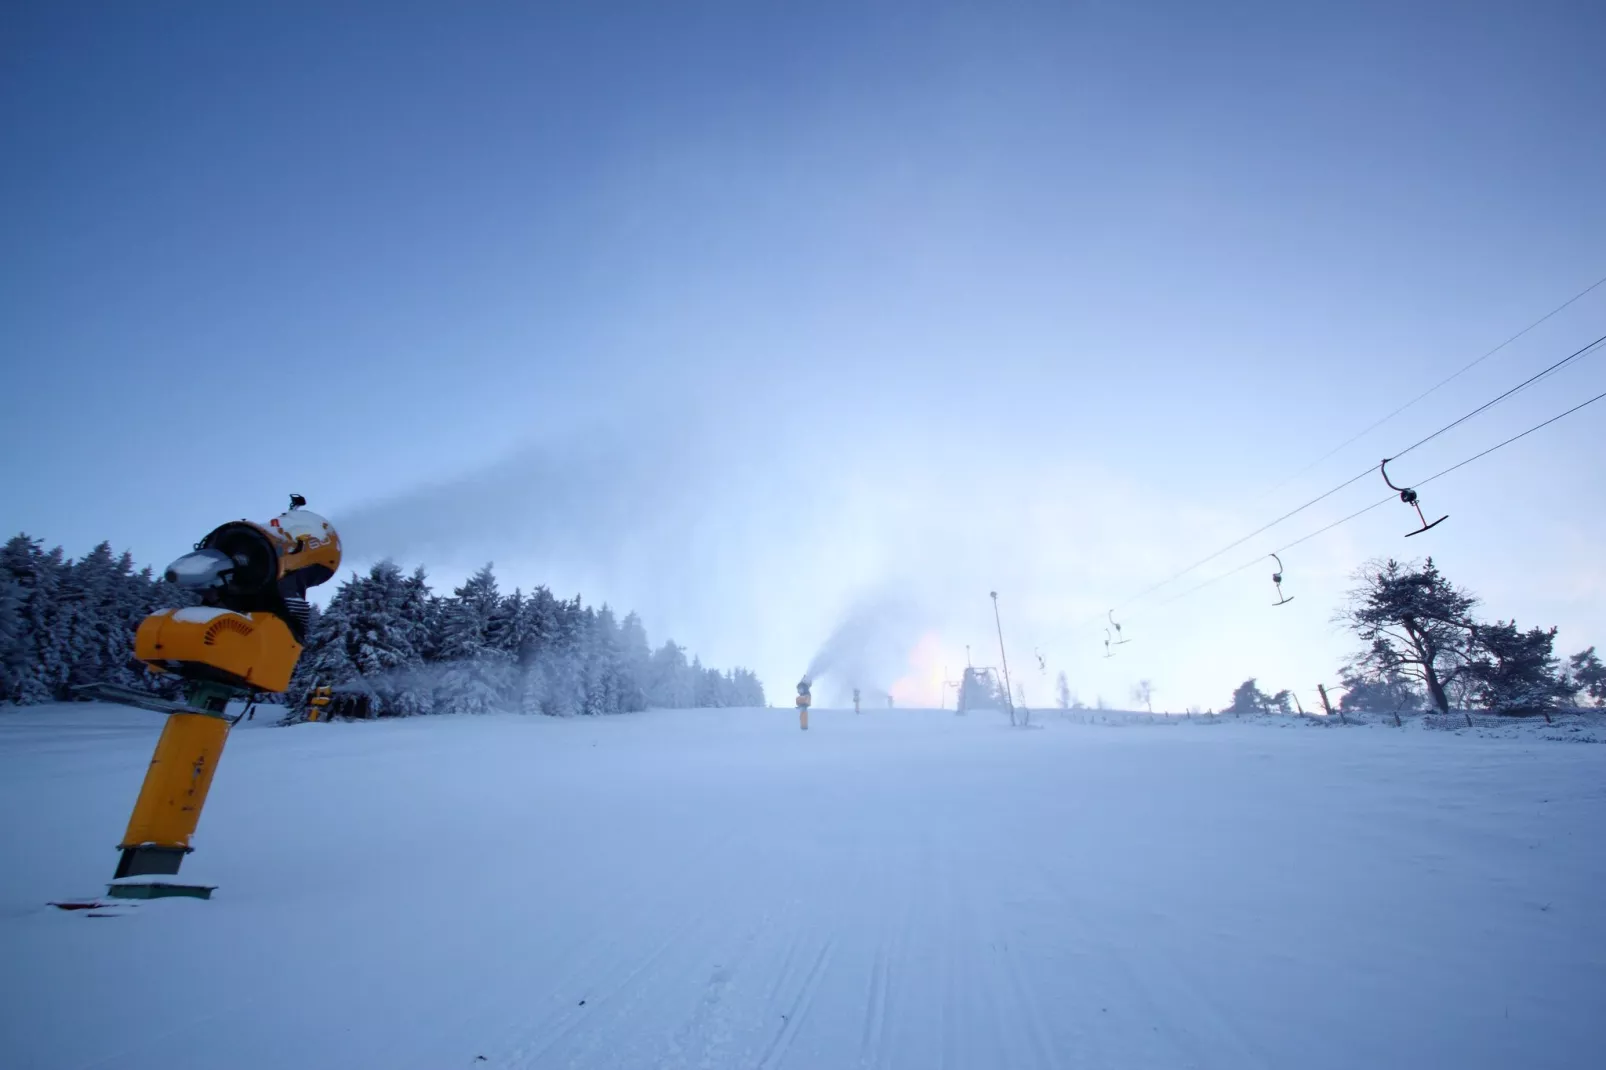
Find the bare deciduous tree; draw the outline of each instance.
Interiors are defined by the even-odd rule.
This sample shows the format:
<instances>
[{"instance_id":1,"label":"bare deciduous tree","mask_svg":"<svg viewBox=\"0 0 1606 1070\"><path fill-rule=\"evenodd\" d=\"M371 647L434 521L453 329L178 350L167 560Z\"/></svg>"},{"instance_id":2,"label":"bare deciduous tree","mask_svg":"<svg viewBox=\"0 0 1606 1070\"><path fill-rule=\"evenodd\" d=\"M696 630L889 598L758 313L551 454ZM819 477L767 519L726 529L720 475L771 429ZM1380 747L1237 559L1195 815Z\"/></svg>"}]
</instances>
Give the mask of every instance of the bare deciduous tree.
<instances>
[{"instance_id":1,"label":"bare deciduous tree","mask_svg":"<svg viewBox=\"0 0 1606 1070\"><path fill-rule=\"evenodd\" d=\"M1152 715L1152 697L1154 689L1150 680L1145 679L1140 681L1132 689L1132 697L1135 702L1142 704Z\"/></svg>"}]
</instances>

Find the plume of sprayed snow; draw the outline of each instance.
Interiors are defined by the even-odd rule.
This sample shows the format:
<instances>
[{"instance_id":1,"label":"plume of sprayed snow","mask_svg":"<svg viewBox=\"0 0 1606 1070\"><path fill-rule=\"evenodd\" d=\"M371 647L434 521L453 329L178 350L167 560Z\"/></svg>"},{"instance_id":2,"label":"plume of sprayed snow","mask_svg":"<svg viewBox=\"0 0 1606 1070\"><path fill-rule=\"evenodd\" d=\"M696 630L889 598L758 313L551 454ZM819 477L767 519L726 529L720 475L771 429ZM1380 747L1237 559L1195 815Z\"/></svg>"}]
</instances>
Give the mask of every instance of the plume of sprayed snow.
<instances>
[{"instance_id":1,"label":"plume of sprayed snow","mask_svg":"<svg viewBox=\"0 0 1606 1070\"><path fill-rule=\"evenodd\" d=\"M860 688L863 698L885 697L889 684L907 671L906 658L920 636L925 615L920 606L908 595L893 591L881 591L862 597L853 604L810 661L804 679L812 683L826 679L835 695L845 696L852 688Z\"/></svg>"},{"instance_id":2,"label":"plume of sprayed snow","mask_svg":"<svg viewBox=\"0 0 1606 1070\"><path fill-rule=\"evenodd\" d=\"M479 469L341 511L340 527L345 544L362 548L365 557L462 556L468 560L515 545L531 552L563 552L585 547L595 550L599 541L618 542L620 535L665 505L667 476L673 471L670 449L645 454L623 440L599 437L591 439L559 437L523 447Z\"/></svg>"},{"instance_id":3,"label":"plume of sprayed snow","mask_svg":"<svg viewBox=\"0 0 1606 1070\"><path fill-rule=\"evenodd\" d=\"M331 687L335 693L381 696L388 692L393 695L409 692L420 694L431 694L455 672L470 668L484 673L488 667L471 660L453 660L390 668L346 677Z\"/></svg>"}]
</instances>

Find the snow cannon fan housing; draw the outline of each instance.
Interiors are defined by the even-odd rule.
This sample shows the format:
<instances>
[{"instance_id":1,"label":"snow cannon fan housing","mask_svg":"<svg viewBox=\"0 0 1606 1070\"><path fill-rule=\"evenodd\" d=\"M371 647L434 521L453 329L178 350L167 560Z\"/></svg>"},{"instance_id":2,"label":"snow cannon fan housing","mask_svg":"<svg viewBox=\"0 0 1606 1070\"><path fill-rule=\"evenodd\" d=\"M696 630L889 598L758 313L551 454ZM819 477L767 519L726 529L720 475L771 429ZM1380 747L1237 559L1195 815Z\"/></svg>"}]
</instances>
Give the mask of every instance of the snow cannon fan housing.
<instances>
[{"instance_id":1,"label":"snow cannon fan housing","mask_svg":"<svg viewBox=\"0 0 1606 1070\"><path fill-rule=\"evenodd\" d=\"M202 606L161 611L146 618L135 633L135 658L153 670L244 689L284 692L305 641L310 612L306 591L333 578L342 558L339 536L325 518L302 508L305 500L293 495L291 509L263 524L242 520L223 524L204 537L193 552L174 561L165 572L166 581L199 594Z\"/></svg>"}]
</instances>

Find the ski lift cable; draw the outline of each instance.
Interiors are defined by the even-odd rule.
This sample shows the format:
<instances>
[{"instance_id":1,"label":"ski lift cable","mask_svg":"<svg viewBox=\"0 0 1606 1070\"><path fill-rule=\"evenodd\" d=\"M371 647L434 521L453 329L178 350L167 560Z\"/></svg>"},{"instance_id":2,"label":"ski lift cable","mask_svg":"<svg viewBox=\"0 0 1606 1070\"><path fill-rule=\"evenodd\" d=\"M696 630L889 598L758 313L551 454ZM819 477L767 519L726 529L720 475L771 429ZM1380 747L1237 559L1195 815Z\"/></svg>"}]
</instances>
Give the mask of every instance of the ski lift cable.
<instances>
[{"instance_id":1,"label":"ski lift cable","mask_svg":"<svg viewBox=\"0 0 1606 1070\"><path fill-rule=\"evenodd\" d=\"M1606 398L1606 392L1602 392L1573 407L1419 481L1417 485L1424 485L1482 458L1586 407ZM1275 552L1287 551L1394 500L1393 495L1383 498L1280 547ZM1261 562L1258 558L1231 571L1212 578L1160 604L1166 605L1221 580L1248 570Z\"/></svg>"},{"instance_id":2,"label":"ski lift cable","mask_svg":"<svg viewBox=\"0 0 1606 1070\"><path fill-rule=\"evenodd\" d=\"M1390 457L1393 460L1410 452L1444 433L1525 389L1606 343L1606 335L1603 335L1482 405Z\"/></svg>"},{"instance_id":3,"label":"ski lift cable","mask_svg":"<svg viewBox=\"0 0 1606 1070\"><path fill-rule=\"evenodd\" d=\"M1507 439L1420 481L1418 485L1429 483L1512 443L1596 402L1606 399L1605 391L1577 405Z\"/></svg>"},{"instance_id":4,"label":"ski lift cable","mask_svg":"<svg viewBox=\"0 0 1606 1070\"><path fill-rule=\"evenodd\" d=\"M1606 399L1606 392L1602 392L1568 409L1419 481L1417 485L1425 485L1487 456L1590 405ZM1389 495L1277 548L1273 553L1280 553L1298 546L1395 500L1395 495ZM1232 570L1215 576L1152 607L1158 609L1186 597L1218 582L1239 574L1262 564L1265 556L1259 556Z\"/></svg>"},{"instance_id":5,"label":"ski lift cable","mask_svg":"<svg viewBox=\"0 0 1606 1070\"><path fill-rule=\"evenodd\" d=\"M1272 491L1279 489L1362 438L1490 358L1496 355L1575 303L1606 283L1606 276L1602 276L1588 286L1505 340L1472 361L1399 406L1297 471L1275 486Z\"/></svg>"},{"instance_id":6,"label":"ski lift cable","mask_svg":"<svg viewBox=\"0 0 1606 1070\"><path fill-rule=\"evenodd\" d=\"M1225 573L1221 573L1159 603L1151 608L1159 609L1189 596L1220 581L1237 575L1262 564L1265 557L1261 556ZM1280 553L1312 539L1394 500L1394 496L1390 495L1287 544L1277 548L1275 552Z\"/></svg>"},{"instance_id":7,"label":"ski lift cable","mask_svg":"<svg viewBox=\"0 0 1606 1070\"><path fill-rule=\"evenodd\" d=\"M1317 504L1375 472L1375 466L1370 465L1362 471L1315 497L1125 600L1117 608L1129 606L1270 529ZM1481 405L1391 456L1389 460L1397 459L1502 402L1580 358L1597 350L1606 342L1606 335L1602 335Z\"/></svg>"},{"instance_id":8,"label":"ski lift cable","mask_svg":"<svg viewBox=\"0 0 1606 1070\"><path fill-rule=\"evenodd\" d=\"M1164 579L1124 601L1120 606L1128 606L1222 555L1353 484L1373 474L1375 466L1369 466L1365 470L1281 516L1267 523L1190 565L1169 577Z\"/></svg>"}]
</instances>

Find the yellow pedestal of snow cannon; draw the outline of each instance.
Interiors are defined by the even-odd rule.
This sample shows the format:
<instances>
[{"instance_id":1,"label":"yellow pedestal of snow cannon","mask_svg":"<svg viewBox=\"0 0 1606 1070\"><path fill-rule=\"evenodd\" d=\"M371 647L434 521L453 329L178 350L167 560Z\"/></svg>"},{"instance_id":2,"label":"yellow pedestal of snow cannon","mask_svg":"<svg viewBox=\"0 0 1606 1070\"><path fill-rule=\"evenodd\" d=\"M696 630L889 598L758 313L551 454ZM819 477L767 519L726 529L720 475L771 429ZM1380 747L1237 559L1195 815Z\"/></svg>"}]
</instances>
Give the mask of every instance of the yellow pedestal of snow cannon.
<instances>
[{"instance_id":1,"label":"yellow pedestal of snow cannon","mask_svg":"<svg viewBox=\"0 0 1606 1070\"><path fill-rule=\"evenodd\" d=\"M120 848L122 854L114 879L178 873L183 856L191 851L190 841L195 831L231 724L222 714L177 713L169 715L150 763ZM150 897L157 888L172 889L162 894L185 894L207 899L212 889L206 886L147 884L138 885L140 897ZM133 888L114 884L110 893L115 896Z\"/></svg>"},{"instance_id":2,"label":"yellow pedestal of snow cannon","mask_svg":"<svg viewBox=\"0 0 1606 1070\"><path fill-rule=\"evenodd\" d=\"M797 700L797 707L799 712L800 728L803 730L807 730L809 726L808 722L809 716L810 700L808 696L799 696Z\"/></svg>"}]
</instances>

